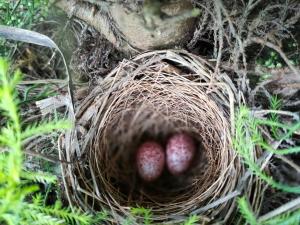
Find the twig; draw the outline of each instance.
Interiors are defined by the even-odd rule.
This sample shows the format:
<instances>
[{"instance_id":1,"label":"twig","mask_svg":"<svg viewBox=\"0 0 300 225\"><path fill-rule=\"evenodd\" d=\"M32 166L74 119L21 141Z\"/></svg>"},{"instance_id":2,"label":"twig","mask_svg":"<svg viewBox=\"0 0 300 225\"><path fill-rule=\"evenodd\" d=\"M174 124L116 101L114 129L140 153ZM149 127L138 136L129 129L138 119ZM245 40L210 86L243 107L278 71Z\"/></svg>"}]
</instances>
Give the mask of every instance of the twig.
<instances>
[{"instance_id":1,"label":"twig","mask_svg":"<svg viewBox=\"0 0 300 225\"><path fill-rule=\"evenodd\" d=\"M29 155L36 157L38 157L50 162L55 163L55 164L59 162L63 164L72 164L80 160L75 160L71 162L63 160L58 159L52 156L49 156L35 151L29 150L25 149L27 150L22 151L26 154ZM7 148L0 148L0 153L7 152L10 150Z\"/></svg>"},{"instance_id":2,"label":"twig","mask_svg":"<svg viewBox=\"0 0 300 225\"><path fill-rule=\"evenodd\" d=\"M288 111L276 110L256 110L258 111L253 110L252 112L255 117L259 117L263 116L267 114L274 113L282 115L290 116L294 118L295 120L299 120L299 115L297 113L293 113Z\"/></svg>"},{"instance_id":3,"label":"twig","mask_svg":"<svg viewBox=\"0 0 300 225\"><path fill-rule=\"evenodd\" d=\"M260 222L262 222L274 217L290 210L291 210L295 209L300 208L300 197L287 203L272 211L262 216L257 220Z\"/></svg>"},{"instance_id":4,"label":"twig","mask_svg":"<svg viewBox=\"0 0 300 225\"><path fill-rule=\"evenodd\" d=\"M218 32L218 49L217 62L215 68L215 74L219 73L221 61L222 55L222 51L224 43L223 36L223 24L221 12L221 5L220 1L215 1L215 5L217 17L219 28L217 34Z\"/></svg>"},{"instance_id":5,"label":"twig","mask_svg":"<svg viewBox=\"0 0 300 225\"><path fill-rule=\"evenodd\" d=\"M297 106L300 105L300 100L296 101L294 101L286 103L285 102L285 106L289 106L289 107L293 106Z\"/></svg>"},{"instance_id":6,"label":"twig","mask_svg":"<svg viewBox=\"0 0 300 225\"><path fill-rule=\"evenodd\" d=\"M66 80L60 79L41 79L43 80L39 79L41 80L28 80L19 82L20 85L26 85L41 84L62 84L64 87L67 83Z\"/></svg>"},{"instance_id":7,"label":"twig","mask_svg":"<svg viewBox=\"0 0 300 225\"><path fill-rule=\"evenodd\" d=\"M58 159L54 157L43 154L35 151L29 150L24 150L24 153L35 157L38 157L53 163L57 163L59 162L65 164L72 164L76 162L77 161L79 160L75 160L71 162L63 160Z\"/></svg>"},{"instance_id":8,"label":"twig","mask_svg":"<svg viewBox=\"0 0 300 225\"><path fill-rule=\"evenodd\" d=\"M14 14L16 10L19 6L21 2L21 0L18 0L18 1L15 5L11 13L12 16Z\"/></svg>"},{"instance_id":9,"label":"twig","mask_svg":"<svg viewBox=\"0 0 300 225\"><path fill-rule=\"evenodd\" d=\"M238 190L236 190L223 197L203 207L197 209L192 212L191 214L198 214L204 212L213 208L225 202L228 202L229 200L234 198L240 195L242 193Z\"/></svg>"},{"instance_id":10,"label":"twig","mask_svg":"<svg viewBox=\"0 0 300 225\"><path fill-rule=\"evenodd\" d=\"M296 170L296 172L300 174L300 166L299 166L291 160L290 160L286 157L282 155L275 155L275 157L280 159L286 163L294 169Z\"/></svg>"}]
</instances>

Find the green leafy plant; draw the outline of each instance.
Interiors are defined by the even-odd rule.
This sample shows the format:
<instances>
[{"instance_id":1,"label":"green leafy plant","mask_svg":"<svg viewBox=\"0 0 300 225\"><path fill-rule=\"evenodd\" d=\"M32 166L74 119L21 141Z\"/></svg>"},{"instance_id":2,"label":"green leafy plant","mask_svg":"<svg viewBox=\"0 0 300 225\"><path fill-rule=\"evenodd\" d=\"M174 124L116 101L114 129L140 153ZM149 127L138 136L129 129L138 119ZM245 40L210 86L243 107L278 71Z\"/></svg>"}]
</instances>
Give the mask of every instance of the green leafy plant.
<instances>
[{"instance_id":1,"label":"green leafy plant","mask_svg":"<svg viewBox=\"0 0 300 225\"><path fill-rule=\"evenodd\" d=\"M137 224L149 225L154 224L153 222L151 209L143 208L145 207L133 207L135 208L131 208L131 215L126 218L122 224L123 225L129 225L139 223ZM200 218L200 216L196 215L191 215L180 225L194 225L199 224ZM105 221L108 217L108 214L105 214Z\"/></svg>"},{"instance_id":2,"label":"green leafy plant","mask_svg":"<svg viewBox=\"0 0 300 225\"><path fill-rule=\"evenodd\" d=\"M272 187L285 192L300 193L300 186L290 186L276 181L269 175L262 170L256 161L253 155L256 146L259 146L262 150L270 152L274 154L284 155L294 153L300 153L300 148L299 146L282 149L275 149L265 141L259 129L261 125L270 127L271 131L277 140L282 141L288 139L296 131L300 129L300 121L293 123L295 124L288 125L280 122L278 115L274 112L272 112L269 119L259 119L252 116L248 108L242 106L237 113L236 120L235 134L233 143L235 149L241 157L247 166L253 173ZM256 218L246 197L242 197L238 199L238 205L240 212L247 224L254 225L265 225L278 224L282 225L299 224L300 210L292 211L288 211L265 221L261 221ZM277 97L273 97L270 103L273 110L279 109L281 106L281 102ZM279 133L279 128L283 131L281 135Z\"/></svg>"},{"instance_id":3,"label":"green leafy plant","mask_svg":"<svg viewBox=\"0 0 300 225\"><path fill-rule=\"evenodd\" d=\"M33 23L41 21L46 14L47 14L49 1L47 0L19 0L17 1L1 1L0 4L0 24L17 27L25 27L29 28Z\"/></svg>"},{"instance_id":4,"label":"green leafy plant","mask_svg":"<svg viewBox=\"0 0 300 225\"><path fill-rule=\"evenodd\" d=\"M279 122L275 122L271 120L266 119L264 120L255 118L250 115L250 111L245 107L241 107L237 113L235 135L233 143L235 149L242 158L244 162L251 171L261 179L267 183L274 188L287 192L296 193L300 193L300 186L291 186L277 182L270 176L263 171L257 163L253 155L256 146L258 146L264 150L270 152L274 154L283 155L300 152L300 146L292 147L285 149L275 149L269 144L265 141L259 129L259 125L270 126L274 129L280 128L284 128L287 132L278 138L280 140L284 140L290 137L292 133L300 129L300 122L290 125L283 124Z\"/></svg>"},{"instance_id":5,"label":"green leafy plant","mask_svg":"<svg viewBox=\"0 0 300 225\"><path fill-rule=\"evenodd\" d=\"M282 101L277 97L279 96L272 96L270 100L270 108L273 110L279 110L282 106ZM275 123L279 123L279 117L277 113L271 113L270 116L270 120L274 122ZM274 137L278 139L279 138L278 133L278 127L274 126L272 126L271 129L271 131Z\"/></svg>"},{"instance_id":6,"label":"green leafy plant","mask_svg":"<svg viewBox=\"0 0 300 225\"><path fill-rule=\"evenodd\" d=\"M137 208L132 208L131 210L131 214L134 216L142 216L143 218L143 224L148 225L150 225L152 222L152 214L150 209L147 209L143 207L139 207Z\"/></svg>"},{"instance_id":7,"label":"green leafy plant","mask_svg":"<svg viewBox=\"0 0 300 225\"><path fill-rule=\"evenodd\" d=\"M185 225L196 225L197 223L198 221L199 223L200 217L196 215L192 215L182 224Z\"/></svg>"},{"instance_id":8,"label":"green leafy plant","mask_svg":"<svg viewBox=\"0 0 300 225\"><path fill-rule=\"evenodd\" d=\"M257 60L257 63L265 67L270 69L277 68L282 68L282 61L278 53L274 51L270 50L266 52L268 53L267 54Z\"/></svg>"},{"instance_id":9,"label":"green leafy plant","mask_svg":"<svg viewBox=\"0 0 300 225\"><path fill-rule=\"evenodd\" d=\"M18 94L16 91L16 87L21 78L21 74L18 70L12 74L9 74L9 64L5 59L0 59L0 106L1 120L5 123L2 127L0 133L0 145L1 149L0 156L0 224L9 224L13 225L22 224L92 224L92 215L87 213L83 213L77 209L73 210L67 208L63 208L61 203L58 201L52 206L46 206L42 196L38 193L39 189L35 182L52 183L56 182L56 177L50 174L27 171L23 168L23 159L22 142L28 138L36 135L40 135L51 132L58 129L66 129L70 128L70 123L64 120L60 120L31 125L24 128L21 125L21 120L19 114L19 103Z\"/></svg>"},{"instance_id":10,"label":"green leafy plant","mask_svg":"<svg viewBox=\"0 0 300 225\"><path fill-rule=\"evenodd\" d=\"M124 225L128 225L138 222L145 225L149 225L152 224L152 214L151 209L147 209L143 207L134 207L130 209L131 215L126 218L122 224Z\"/></svg>"},{"instance_id":11,"label":"green leafy plant","mask_svg":"<svg viewBox=\"0 0 300 225\"><path fill-rule=\"evenodd\" d=\"M238 199L238 207L240 211L240 212L245 220L246 220L248 224L253 225L257 225L258 223L256 217L253 212L249 203L246 199L245 197L242 197Z\"/></svg>"},{"instance_id":12,"label":"green leafy plant","mask_svg":"<svg viewBox=\"0 0 300 225\"><path fill-rule=\"evenodd\" d=\"M46 84L35 84L25 89L23 98L20 102L20 104L25 104L33 102L44 99L47 97L53 96L57 94L57 92L51 89L51 86ZM36 90L39 93L35 93ZM42 90L39 90L40 89Z\"/></svg>"},{"instance_id":13,"label":"green leafy plant","mask_svg":"<svg viewBox=\"0 0 300 225\"><path fill-rule=\"evenodd\" d=\"M247 197L242 197L238 199L238 207L241 214L245 220L245 224L256 225L298 225L300 220L300 209L292 211L288 211L264 221L260 221L254 214L249 203L246 198Z\"/></svg>"},{"instance_id":14,"label":"green leafy plant","mask_svg":"<svg viewBox=\"0 0 300 225\"><path fill-rule=\"evenodd\" d=\"M300 209L297 210L292 212L287 212L263 222L260 222L260 224L265 225L275 225L273 224L280 225L298 225L300 220Z\"/></svg>"}]
</instances>

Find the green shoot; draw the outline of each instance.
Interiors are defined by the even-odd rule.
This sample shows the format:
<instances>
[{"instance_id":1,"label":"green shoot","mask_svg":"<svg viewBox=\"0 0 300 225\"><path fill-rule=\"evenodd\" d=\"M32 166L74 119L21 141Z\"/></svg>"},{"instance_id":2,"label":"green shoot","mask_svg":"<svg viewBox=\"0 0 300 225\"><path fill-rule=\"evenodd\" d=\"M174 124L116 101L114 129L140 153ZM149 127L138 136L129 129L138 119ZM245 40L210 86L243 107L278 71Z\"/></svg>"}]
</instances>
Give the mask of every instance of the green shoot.
<instances>
[{"instance_id":1,"label":"green shoot","mask_svg":"<svg viewBox=\"0 0 300 225\"><path fill-rule=\"evenodd\" d=\"M272 96L270 100L270 108L273 110L279 110L282 106L282 101L276 96ZM278 114L274 113L271 113L270 118L270 120L276 123L280 122L279 121L279 117ZM271 129L271 131L275 138L278 138L278 127L276 126L272 126Z\"/></svg>"},{"instance_id":2,"label":"green shoot","mask_svg":"<svg viewBox=\"0 0 300 225\"><path fill-rule=\"evenodd\" d=\"M152 222L152 214L150 209L148 209L141 207L137 207L139 208L131 208L131 214L134 216L142 216L143 218L143 224L148 225L150 225Z\"/></svg>"},{"instance_id":3,"label":"green shoot","mask_svg":"<svg viewBox=\"0 0 300 225\"><path fill-rule=\"evenodd\" d=\"M97 222L103 222L108 220L109 218L109 212L105 210L104 210L100 212L98 212L95 216L95 217L94 221Z\"/></svg>"},{"instance_id":4,"label":"green shoot","mask_svg":"<svg viewBox=\"0 0 300 225\"><path fill-rule=\"evenodd\" d=\"M30 137L50 133L56 130L61 129L69 129L71 126L70 122L65 120L60 120L56 121L46 121L39 124L40 125L34 124L28 126L24 129L21 135L21 139L24 140Z\"/></svg>"},{"instance_id":5,"label":"green shoot","mask_svg":"<svg viewBox=\"0 0 300 225\"><path fill-rule=\"evenodd\" d=\"M25 204L25 208L27 208L42 215L50 216L59 220L64 221L64 223L71 224L91 224L92 219L92 215L87 213L83 213L79 210L78 209L72 210L69 208L64 208L62 207L62 203L60 201L56 201L55 205L53 206L46 206L44 205L41 197L40 196L38 200L37 198L32 202L34 203L29 203Z\"/></svg>"},{"instance_id":6,"label":"green shoot","mask_svg":"<svg viewBox=\"0 0 300 225\"><path fill-rule=\"evenodd\" d=\"M300 209L297 210L293 212L289 212L289 211L283 214L270 219L261 223L263 225L274 225L272 224L281 225L298 225L300 220Z\"/></svg>"},{"instance_id":7,"label":"green shoot","mask_svg":"<svg viewBox=\"0 0 300 225\"><path fill-rule=\"evenodd\" d=\"M199 224L196 222L199 222L200 218L200 217L196 215L192 215L182 224L185 225L194 225Z\"/></svg>"},{"instance_id":8,"label":"green shoot","mask_svg":"<svg viewBox=\"0 0 300 225\"><path fill-rule=\"evenodd\" d=\"M246 199L245 197L242 197L238 199L238 207L240 211L240 212L245 220L246 220L248 224L253 225L258 225L258 223L249 203Z\"/></svg>"},{"instance_id":9,"label":"green shoot","mask_svg":"<svg viewBox=\"0 0 300 225\"><path fill-rule=\"evenodd\" d=\"M254 214L249 203L246 199L245 197L242 197L238 199L238 206L239 210L246 222L246 224L255 225L275 225L273 224L280 225L298 225L300 220L300 211L299 209L294 211L288 211L280 215L276 216L264 221L259 221Z\"/></svg>"},{"instance_id":10,"label":"green shoot","mask_svg":"<svg viewBox=\"0 0 300 225\"><path fill-rule=\"evenodd\" d=\"M285 149L276 150L265 141L262 135L259 130L258 125L259 124L256 119L251 116L249 110L245 107L241 107L238 113L237 112L235 135L233 143L235 149L239 154L242 158L244 162L252 172L267 183L274 188L279 189L286 192L296 193L300 193L300 186L290 186L277 182L270 176L265 173L256 162L256 161L253 155L256 146L260 146L264 150L271 152L275 154L288 154L300 152L300 147L296 147ZM300 127L300 122L288 127L288 133L292 134L291 130L294 130ZM277 125L272 120L270 124ZM261 124L264 121L260 121Z\"/></svg>"},{"instance_id":11,"label":"green shoot","mask_svg":"<svg viewBox=\"0 0 300 225\"><path fill-rule=\"evenodd\" d=\"M49 122L45 122L39 125L31 125L23 129L21 125L21 119L19 115L19 102L18 95L16 91L16 87L21 78L21 74L18 70L11 74L9 72L9 63L5 60L0 58L0 107L1 119L4 124L0 132L0 146L1 150L0 155L0 224L7 224L11 225L28 224L92 224L92 215L87 213L83 213L77 209L72 210L68 208L63 208L61 203L58 201L52 206L47 206L41 195L36 192L40 190L34 183L38 182L45 183L55 183L56 177L50 174L25 171L23 167L23 160L22 143L24 140L33 136L51 132L58 130L70 128L70 123L66 121L60 120Z\"/></svg>"},{"instance_id":12,"label":"green shoot","mask_svg":"<svg viewBox=\"0 0 300 225\"><path fill-rule=\"evenodd\" d=\"M23 98L20 102L20 104L24 104L29 103L31 102L40 100L50 96L54 96L56 93L55 91L51 90L50 85L40 84L35 84L25 89L24 93L24 97ZM35 90L39 88L43 88L42 89L39 93L34 93Z\"/></svg>"},{"instance_id":13,"label":"green shoot","mask_svg":"<svg viewBox=\"0 0 300 225\"><path fill-rule=\"evenodd\" d=\"M131 208L131 216L130 216L121 224L124 225L129 225L134 223L133 221L137 222L139 219L136 217L141 217L142 221L139 221L140 224L149 225L153 224L152 215L151 209L147 209L142 207L137 207L135 208ZM200 221L200 217L197 215L191 215L187 220L182 223L182 225L196 225Z\"/></svg>"}]
</instances>

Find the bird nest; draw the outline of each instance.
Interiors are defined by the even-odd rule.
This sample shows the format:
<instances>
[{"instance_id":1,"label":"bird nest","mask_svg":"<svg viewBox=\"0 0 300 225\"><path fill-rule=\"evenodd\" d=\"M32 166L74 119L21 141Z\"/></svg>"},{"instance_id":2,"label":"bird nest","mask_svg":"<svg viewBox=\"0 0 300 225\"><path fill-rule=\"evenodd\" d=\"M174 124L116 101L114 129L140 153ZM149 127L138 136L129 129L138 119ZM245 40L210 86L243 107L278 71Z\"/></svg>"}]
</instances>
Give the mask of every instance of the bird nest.
<instances>
[{"instance_id":1,"label":"bird nest","mask_svg":"<svg viewBox=\"0 0 300 225\"><path fill-rule=\"evenodd\" d=\"M232 217L235 211L234 199L239 180L244 172L242 165L232 146L231 134L234 127L234 108L235 96L234 87L227 75L216 75L210 71L210 66L205 60L185 52L173 51L155 51L140 55L130 61L125 60L104 79L99 82L79 106L76 115L76 126L70 133L65 134L62 159L77 160L75 163L62 166L65 187L68 199L72 205L91 211L108 210L112 216L114 222L120 224L129 216L131 207L143 207L152 209L153 221L162 222L179 223L191 214L200 214L202 219L207 221L211 218L221 218L225 220ZM135 152L139 145L147 140L155 140L164 145L168 137L177 132L186 132L193 136L197 143L197 151L195 159L187 172L179 176L173 176L166 172L156 181L149 183L145 183L138 177L135 161ZM256 192L256 188L248 183L247 186L251 192ZM251 204L258 204L256 199L252 197ZM247 182L254 182L249 178Z\"/></svg>"}]
</instances>

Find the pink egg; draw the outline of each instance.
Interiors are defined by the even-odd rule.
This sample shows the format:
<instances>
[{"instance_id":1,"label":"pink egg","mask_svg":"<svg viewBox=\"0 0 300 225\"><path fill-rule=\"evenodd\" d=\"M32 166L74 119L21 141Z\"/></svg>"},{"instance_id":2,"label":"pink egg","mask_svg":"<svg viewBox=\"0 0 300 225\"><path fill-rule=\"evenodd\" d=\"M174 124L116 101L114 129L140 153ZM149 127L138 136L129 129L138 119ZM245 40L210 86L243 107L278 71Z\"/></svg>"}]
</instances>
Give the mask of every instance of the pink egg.
<instances>
[{"instance_id":1,"label":"pink egg","mask_svg":"<svg viewBox=\"0 0 300 225\"><path fill-rule=\"evenodd\" d=\"M180 133L174 135L170 137L167 143L166 156L166 160L168 169L171 174L175 175L179 175L183 173L188 169L195 154L196 148L195 142L194 141L192 137L184 133Z\"/></svg>"},{"instance_id":2,"label":"pink egg","mask_svg":"<svg viewBox=\"0 0 300 225\"><path fill-rule=\"evenodd\" d=\"M165 162L165 155L163 147L159 144L153 141L149 141L144 143L138 148L136 156L136 161L138 172L141 178L146 181L150 182L155 180L160 177L163 171Z\"/></svg>"}]
</instances>

